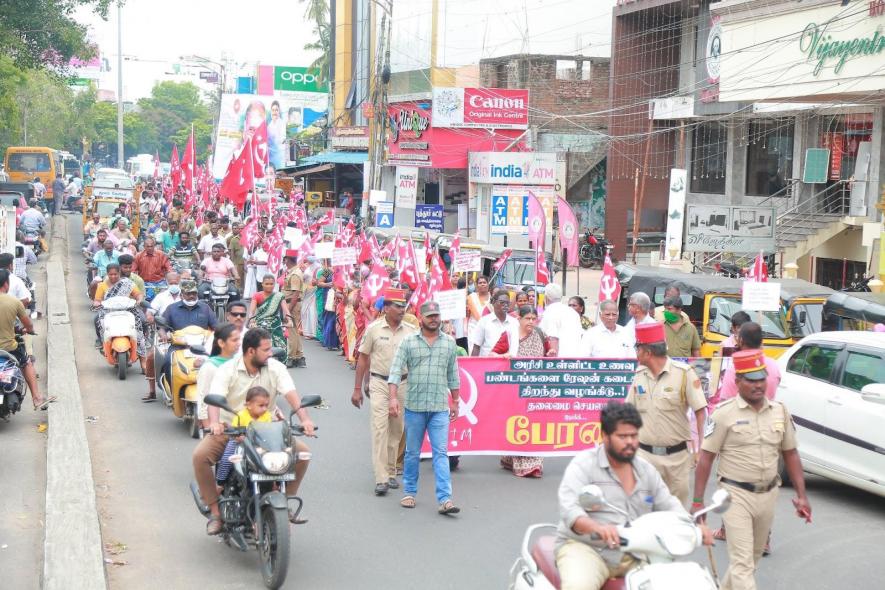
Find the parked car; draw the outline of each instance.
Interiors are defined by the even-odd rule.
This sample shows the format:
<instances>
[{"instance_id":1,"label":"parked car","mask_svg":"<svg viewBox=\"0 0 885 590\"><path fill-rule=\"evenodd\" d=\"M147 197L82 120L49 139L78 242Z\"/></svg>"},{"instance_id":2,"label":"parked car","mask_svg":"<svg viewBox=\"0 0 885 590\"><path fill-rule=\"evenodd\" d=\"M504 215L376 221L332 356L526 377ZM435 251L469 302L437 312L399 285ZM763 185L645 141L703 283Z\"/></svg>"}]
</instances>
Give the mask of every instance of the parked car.
<instances>
[{"instance_id":1,"label":"parked car","mask_svg":"<svg viewBox=\"0 0 885 590\"><path fill-rule=\"evenodd\" d=\"M806 471L885 497L885 375L885 334L855 331L819 333L805 337L788 350L778 361L782 374L777 396L792 414L798 437L800 455Z\"/></svg>"}]
</instances>

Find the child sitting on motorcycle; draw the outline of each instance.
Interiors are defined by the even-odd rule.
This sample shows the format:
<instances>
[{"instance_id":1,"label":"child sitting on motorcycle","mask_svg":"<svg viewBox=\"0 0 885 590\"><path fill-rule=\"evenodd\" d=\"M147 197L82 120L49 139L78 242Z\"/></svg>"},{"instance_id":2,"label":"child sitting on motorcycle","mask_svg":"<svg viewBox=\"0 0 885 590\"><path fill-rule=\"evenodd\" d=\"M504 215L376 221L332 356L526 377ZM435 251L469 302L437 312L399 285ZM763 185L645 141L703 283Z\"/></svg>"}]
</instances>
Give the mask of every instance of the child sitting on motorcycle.
<instances>
[{"instance_id":1,"label":"child sitting on motorcycle","mask_svg":"<svg viewBox=\"0 0 885 590\"><path fill-rule=\"evenodd\" d=\"M271 422L272 415L268 408L270 404L270 394L263 386L255 386L248 390L246 394L245 408L236 414L231 427L236 428L245 428L254 421L261 422ZM230 473L232 465L230 458L235 452L238 445L244 437L240 436L228 441L216 471L216 481L219 486L223 486Z\"/></svg>"}]
</instances>

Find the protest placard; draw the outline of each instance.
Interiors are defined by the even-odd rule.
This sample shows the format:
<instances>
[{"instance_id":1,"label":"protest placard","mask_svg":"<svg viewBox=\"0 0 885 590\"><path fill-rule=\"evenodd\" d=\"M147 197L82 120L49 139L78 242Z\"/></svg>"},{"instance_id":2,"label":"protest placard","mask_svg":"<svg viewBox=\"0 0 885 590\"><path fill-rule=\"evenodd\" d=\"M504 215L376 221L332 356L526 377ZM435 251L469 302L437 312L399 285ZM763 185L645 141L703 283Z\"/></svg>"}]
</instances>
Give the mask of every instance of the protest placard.
<instances>
[{"instance_id":1,"label":"protest placard","mask_svg":"<svg viewBox=\"0 0 885 590\"><path fill-rule=\"evenodd\" d=\"M440 306L441 319L444 321L458 319L464 319L466 314L466 304L467 292L465 288L460 290L451 290L434 293L434 299Z\"/></svg>"},{"instance_id":2,"label":"protest placard","mask_svg":"<svg viewBox=\"0 0 885 590\"><path fill-rule=\"evenodd\" d=\"M333 248L331 259L331 265L334 266L356 265L357 251L355 247L345 247L343 248Z\"/></svg>"},{"instance_id":3,"label":"protest placard","mask_svg":"<svg viewBox=\"0 0 885 590\"><path fill-rule=\"evenodd\" d=\"M477 249L471 249L463 248L456 256L454 262L454 272L477 272L481 270L481 250Z\"/></svg>"}]
</instances>

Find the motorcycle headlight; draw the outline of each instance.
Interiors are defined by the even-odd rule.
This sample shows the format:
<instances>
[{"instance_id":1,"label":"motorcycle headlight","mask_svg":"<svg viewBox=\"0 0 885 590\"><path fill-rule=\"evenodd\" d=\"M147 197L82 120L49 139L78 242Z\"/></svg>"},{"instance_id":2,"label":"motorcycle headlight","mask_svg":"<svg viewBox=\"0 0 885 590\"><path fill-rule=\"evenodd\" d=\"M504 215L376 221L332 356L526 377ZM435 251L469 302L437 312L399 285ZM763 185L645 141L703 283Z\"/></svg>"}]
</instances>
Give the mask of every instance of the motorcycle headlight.
<instances>
[{"instance_id":1,"label":"motorcycle headlight","mask_svg":"<svg viewBox=\"0 0 885 590\"><path fill-rule=\"evenodd\" d=\"M291 456L285 452L268 452L263 454L261 458L264 469L273 474L280 474L287 471L291 462Z\"/></svg>"}]
</instances>

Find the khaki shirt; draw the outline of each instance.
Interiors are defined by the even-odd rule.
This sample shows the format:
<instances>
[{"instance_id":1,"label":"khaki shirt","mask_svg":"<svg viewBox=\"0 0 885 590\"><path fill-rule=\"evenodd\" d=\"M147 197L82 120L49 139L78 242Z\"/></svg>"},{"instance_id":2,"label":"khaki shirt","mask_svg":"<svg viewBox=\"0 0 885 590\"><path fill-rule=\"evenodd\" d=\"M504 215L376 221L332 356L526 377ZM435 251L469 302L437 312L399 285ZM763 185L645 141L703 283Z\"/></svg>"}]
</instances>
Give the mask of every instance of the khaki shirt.
<instances>
[{"instance_id":1,"label":"khaki shirt","mask_svg":"<svg viewBox=\"0 0 885 590\"><path fill-rule=\"evenodd\" d=\"M797 448L795 430L790 413L782 403L773 400L763 399L763 407L757 412L742 397L738 396L720 404L713 413L705 429L701 450L719 454L717 476L752 484L768 484L777 476L780 453Z\"/></svg>"},{"instance_id":2,"label":"khaki shirt","mask_svg":"<svg viewBox=\"0 0 885 590\"><path fill-rule=\"evenodd\" d=\"M382 316L368 326L358 352L369 356L369 372L387 376L396 351L401 341L418 331L403 321L394 333L388 324L386 318Z\"/></svg>"},{"instance_id":3,"label":"khaki shirt","mask_svg":"<svg viewBox=\"0 0 885 590\"><path fill-rule=\"evenodd\" d=\"M700 381L693 369L688 365L668 358L661 373L656 379L648 367L642 366L637 370L625 401L634 405L640 413L643 421L639 434L640 443L653 446L671 446L691 440L690 425L686 415L687 410L697 411L706 407L707 403Z\"/></svg>"},{"instance_id":4,"label":"khaki shirt","mask_svg":"<svg viewBox=\"0 0 885 590\"><path fill-rule=\"evenodd\" d=\"M283 395L296 390L293 381L285 366L273 358L268 359L267 365L261 368L257 374L250 375L245 366L241 355L217 368L210 386L209 393L225 396L229 404L237 413L245 407L246 394L250 388L257 386L263 386L270 394L270 409L276 407L276 399L278 395ZM221 421L231 424L234 416L221 409Z\"/></svg>"},{"instance_id":5,"label":"khaki shirt","mask_svg":"<svg viewBox=\"0 0 885 590\"><path fill-rule=\"evenodd\" d=\"M674 329L670 324L664 324L668 355L672 357L691 357L693 350L700 349L701 343L697 329L689 322L683 321L678 329Z\"/></svg>"},{"instance_id":6,"label":"khaki shirt","mask_svg":"<svg viewBox=\"0 0 885 590\"><path fill-rule=\"evenodd\" d=\"M298 266L294 266L287 271L283 292L288 298L292 298L293 294L298 293L299 295L298 299L300 299L300 295L303 290L303 284L304 280L303 275Z\"/></svg>"},{"instance_id":7,"label":"khaki shirt","mask_svg":"<svg viewBox=\"0 0 885 590\"><path fill-rule=\"evenodd\" d=\"M241 239L239 235L230 235L227 239L230 260L236 265L242 265L244 262L244 249L241 243Z\"/></svg>"}]
</instances>

